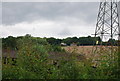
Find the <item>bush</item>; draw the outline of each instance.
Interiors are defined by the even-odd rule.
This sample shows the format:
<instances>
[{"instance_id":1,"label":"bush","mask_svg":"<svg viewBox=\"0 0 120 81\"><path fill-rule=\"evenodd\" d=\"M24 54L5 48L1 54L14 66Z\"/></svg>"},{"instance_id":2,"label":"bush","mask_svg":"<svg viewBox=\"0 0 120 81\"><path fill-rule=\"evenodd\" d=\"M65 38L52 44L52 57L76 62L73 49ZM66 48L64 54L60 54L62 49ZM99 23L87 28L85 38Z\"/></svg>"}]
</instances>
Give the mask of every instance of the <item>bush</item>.
<instances>
[{"instance_id":1,"label":"bush","mask_svg":"<svg viewBox=\"0 0 120 81\"><path fill-rule=\"evenodd\" d=\"M51 46L52 50L50 51L57 52L64 52L66 51L59 46L55 46L53 45Z\"/></svg>"}]
</instances>

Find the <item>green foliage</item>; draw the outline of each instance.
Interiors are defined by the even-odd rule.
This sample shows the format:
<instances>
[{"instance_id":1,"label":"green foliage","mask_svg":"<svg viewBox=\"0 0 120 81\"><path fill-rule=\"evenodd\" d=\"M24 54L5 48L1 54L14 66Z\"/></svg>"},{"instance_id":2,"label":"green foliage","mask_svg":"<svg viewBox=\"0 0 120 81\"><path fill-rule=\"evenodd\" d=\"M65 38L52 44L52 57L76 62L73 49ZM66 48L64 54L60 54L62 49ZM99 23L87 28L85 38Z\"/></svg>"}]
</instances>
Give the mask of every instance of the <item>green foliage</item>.
<instances>
[{"instance_id":1,"label":"green foliage","mask_svg":"<svg viewBox=\"0 0 120 81\"><path fill-rule=\"evenodd\" d=\"M7 38L2 38L2 45L3 49L9 48L14 49L16 48L16 38L12 36L8 36Z\"/></svg>"},{"instance_id":2,"label":"green foliage","mask_svg":"<svg viewBox=\"0 0 120 81\"><path fill-rule=\"evenodd\" d=\"M60 45L61 41L61 39L57 39L52 37L50 38L46 38L47 42L52 45Z\"/></svg>"},{"instance_id":3,"label":"green foliage","mask_svg":"<svg viewBox=\"0 0 120 81\"><path fill-rule=\"evenodd\" d=\"M69 45L73 43L77 43L78 42L78 38L76 37L71 38L73 37L71 37L69 37L65 39L64 38L62 42L67 43L65 44Z\"/></svg>"},{"instance_id":4,"label":"green foliage","mask_svg":"<svg viewBox=\"0 0 120 81\"><path fill-rule=\"evenodd\" d=\"M51 51L56 52L64 52L66 51L59 46L56 46L52 45L51 48L52 48Z\"/></svg>"},{"instance_id":5,"label":"green foliage","mask_svg":"<svg viewBox=\"0 0 120 81\"><path fill-rule=\"evenodd\" d=\"M79 40L79 45L95 45L97 40L98 41L99 41L100 44L100 40L101 41L99 37L93 37L89 36L87 37L80 37Z\"/></svg>"},{"instance_id":6,"label":"green foliage","mask_svg":"<svg viewBox=\"0 0 120 81\"><path fill-rule=\"evenodd\" d=\"M35 74L24 69L20 67L12 66L8 65L4 65L3 68L2 73L3 71L2 78L5 79L35 79L36 77L36 75Z\"/></svg>"},{"instance_id":7,"label":"green foliage","mask_svg":"<svg viewBox=\"0 0 120 81\"><path fill-rule=\"evenodd\" d=\"M114 39L109 39L108 41L108 45L117 45L117 41Z\"/></svg>"},{"instance_id":8,"label":"green foliage","mask_svg":"<svg viewBox=\"0 0 120 81\"><path fill-rule=\"evenodd\" d=\"M99 41L99 44L101 40L100 37L93 37L90 36L86 37L78 37L80 38L74 37L69 37L65 39L64 38L62 42L67 43L65 44L69 45L73 43L75 43L79 45L92 45L96 44L96 41Z\"/></svg>"},{"instance_id":9,"label":"green foliage","mask_svg":"<svg viewBox=\"0 0 120 81\"><path fill-rule=\"evenodd\" d=\"M67 61L63 60L60 64L63 66L60 67L60 71L62 79L77 79L77 77L79 74L79 70L77 66L76 66L74 61L71 59L71 61Z\"/></svg>"},{"instance_id":10,"label":"green foliage","mask_svg":"<svg viewBox=\"0 0 120 81\"><path fill-rule=\"evenodd\" d=\"M103 60L101 61L101 65L98 67L94 67L96 68L91 67L91 63L89 60L89 63L85 63L84 61L79 61L74 53L70 54L65 52L60 46L55 45L51 45L43 38L39 38L33 37L29 35L26 35L26 36L18 38L16 43L17 43L16 45L18 49L17 50L17 64L15 65L11 65L11 63L10 63L6 65L3 64L3 79L116 79L119 72L117 65L117 60L115 59L116 61L114 61L114 65L112 65L113 60ZM55 53L59 52L67 55L63 56L61 59L53 60L57 58L50 59L49 56L50 55L49 52L55 52ZM112 66L108 66L107 64L109 63L110 65L110 62ZM92 37L88 37L89 40ZM76 39L78 38L73 38ZM81 41L83 41L82 39Z\"/></svg>"},{"instance_id":11,"label":"green foliage","mask_svg":"<svg viewBox=\"0 0 120 81\"><path fill-rule=\"evenodd\" d=\"M18 51L17 66L13 67L10 67L13 69L7 68L8 69L4 68L3 75L3 77L7 79L8 78L16 79L14 78L23 79L33 79L31 78L35 79L33 78L41 79L46 77L46 66L48 54L47 53L47 49L44 48L46 47L40 44L42 44L48 43L44 41L44 43L43 42L44 39L37 40L33 38L30 36L26 36L18 40ZM8 74L9 76L6 75Z\"/></svg>"},{"instance_id":12,"label":"green foliage","mask_svg":"<svg viewBox=\"0 0 120 81\"><path fill-rule=\"evenodd\" d=\"M35 38L32 37L28 35L27 36L20 38L19 39L17 42L17 47L18 49L17 56L18 54L17 63L16 65L18 65L13 67L10 65L8 66L10 66L8 69L5 64L4 66L3 64L3 67L6 67L6 68L3 69L3 78L6 79L44 79L48 78L52 77L50 78L55 78L55 76L52 76L57 74L54 73L58 71L59 70L55 70L56 67L50 64L47 63L49 63L48 54L49 51L54 51L59 52L63 50L61 48L56 46L57 47L52 48L52 46L47 43L45 39ZM52 75L51 75L48 73L50 73L49 71L53 71ZM48 69L52 69L50 70L48 71ZM10 61L9 64L11 64ZM51 48L53 49L50 49ZM11 68L13 69L10 69Z\"/></svg>"}]
</instances>

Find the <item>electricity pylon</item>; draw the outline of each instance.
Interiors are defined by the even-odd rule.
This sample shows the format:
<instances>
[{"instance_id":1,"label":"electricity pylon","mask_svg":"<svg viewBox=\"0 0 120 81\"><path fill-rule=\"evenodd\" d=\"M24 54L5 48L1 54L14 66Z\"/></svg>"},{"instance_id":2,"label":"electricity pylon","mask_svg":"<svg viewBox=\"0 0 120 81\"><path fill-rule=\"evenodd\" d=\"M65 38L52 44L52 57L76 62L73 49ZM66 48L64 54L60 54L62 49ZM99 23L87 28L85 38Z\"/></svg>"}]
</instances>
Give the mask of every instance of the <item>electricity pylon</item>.
<instances>
[{"instance_id":1,"label":"electricity pylon","mask_svg":"<svg viewBox=\"0 0 120 81\"><path fill-rule=\"evenodd\" d=\"M99 37L103 40L101 41L107 41L109 39L116 39L120 34L119 19L118 6L118 2L114 0L112 0L108 2L105 0L102 2L100 2L99 13L98 14L96 27L95 32L95 38L97 36L101 36Z\"/></svg>"},{"instance_id":2,"label":"electricity pylon","mask_svg":"<svg viewBox=\"0 0 120 81\"><path fill-rule=\"evenodd\" d=\"M99 44L100 44L99 46L97 45L93 46L93 53L100 56L104 56L105 54L109 56L106 56L109 57L109 60L116 59L114 58L115 54L114 56L113 51L114 49L112 43L111 46L104 46L102 42L103 41L109 42L107 41L110 39L114 40L112 39L120 40L119 37L120 39L120 28L119 15L118 6L118 2L115 0L113 0L109 1L105 0L101 2L100 3L99 10L98 14L96 27L95 32L95 37L98 37L98 35L101 39L102 40ZM105 59L103 57L101 58L96 59L99 60L104 59L105 61L106 57ZM98 57L97 55L95 58ZM98 43L98 41L96 42Z\"/></svg>"}]
</instances>

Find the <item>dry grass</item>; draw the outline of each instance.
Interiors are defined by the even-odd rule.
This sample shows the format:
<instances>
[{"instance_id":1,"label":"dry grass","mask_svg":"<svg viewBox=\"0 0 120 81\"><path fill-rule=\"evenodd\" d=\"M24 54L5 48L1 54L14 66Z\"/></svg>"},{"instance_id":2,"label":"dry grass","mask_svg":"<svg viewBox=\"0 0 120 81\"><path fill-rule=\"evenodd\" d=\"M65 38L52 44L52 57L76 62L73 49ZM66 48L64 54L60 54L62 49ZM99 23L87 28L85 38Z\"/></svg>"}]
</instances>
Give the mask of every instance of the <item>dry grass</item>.
<instances>
[{"instance_id":1,"label":"dry grass","mask_svg":"<svg viewBox=\"0 0 120 81\"><path fill-rule=\"evenodd\" d=\"M73 53L77 53L83 55L84 55L88 58L91 57L93 46L67 46L65 47L61 47L63 48L68 52Z\"/></svg>"},{"instance_id":2,"label":"dry grass","mask_svg":"<svg viewBox=\"0 0 120 81\"><path fill-rule=\"evenodd\" d=\"M67 46L65 47L61 47L64 49L68 52L72 53L76 53L82 55L84 55L86 59L87 59L93 62L93 65L95 62L95 64L99 62L99 61L105 59L103 60L109 59L107 60L112 59L114 59L116 55L115 55L117 51L117 47L115 46Z\"/></svg>"},{"instance_id":3,"label":"dry grass","mask_svg":"<svg viewBox=\"0 0 120 81\"><path fill-rule=\"evenodd\" d=\"M96 50L97 50L96 54L98 51L102 53L103 52L107 52L107 53L111 51L112 50L114 52L118 51L116 49L118 48L115 46L110 47L112 46L95 46L97 47L93 46L68 46L64 47L61 48L65 49L67 52L74 53L72 52L85 55L87 57L91 57L91 54L92 56L95 51ZM98 52L98 54L99 54L99 53Z\"/></svg>"}]
</instances>

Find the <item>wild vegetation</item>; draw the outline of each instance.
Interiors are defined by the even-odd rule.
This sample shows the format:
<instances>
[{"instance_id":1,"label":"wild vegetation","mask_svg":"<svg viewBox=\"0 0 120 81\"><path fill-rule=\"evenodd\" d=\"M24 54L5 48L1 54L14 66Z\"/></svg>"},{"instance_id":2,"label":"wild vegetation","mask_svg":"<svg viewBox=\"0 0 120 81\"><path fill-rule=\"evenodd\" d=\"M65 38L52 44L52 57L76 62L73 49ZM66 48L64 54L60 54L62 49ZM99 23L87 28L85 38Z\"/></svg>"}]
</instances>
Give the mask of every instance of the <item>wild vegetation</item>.
<instances>
[{"instance_id":1,"label":"wild vegetation","mask_svg":"<svg viewBox=\"0 0 120 81\"><path fill-rule=\"evenodd\" d=\"M115 50L110 50L114 52L109 53L110 49L108 50L101 50L96 53L101 54L99 58L100 58L100 60L96 57L94 62L93 58L86 59L88 58L81 53L75 52L78 51L75 46L72 52L67 51L59 46L60 42L63 41L65 42L65 41L69 39L65 39L61 40L57 39L59 42L53 42L54 38L46 39L48 38L43 38L33 37L29 35L26 35L26 36L14 38L15 37L8 37L8 39L3 38L3 49L9 49L17 51L16 54L17 54L17 58L14 60L10 59L9 57L8 62L9 63L5 64L3 63L2 75L3 79L118 79L120 70L118 67L118 53L114 51L118 48L115 48ZM98 66L92 66L96 59L97 59ZM110 54L113 56L108 56L108 54ZM16 61L13 65L13 63L16 59ZM113 59L110 57L114 57ZM82 38L81 41L83 40Z\"/></svg>"}]
</instances>

